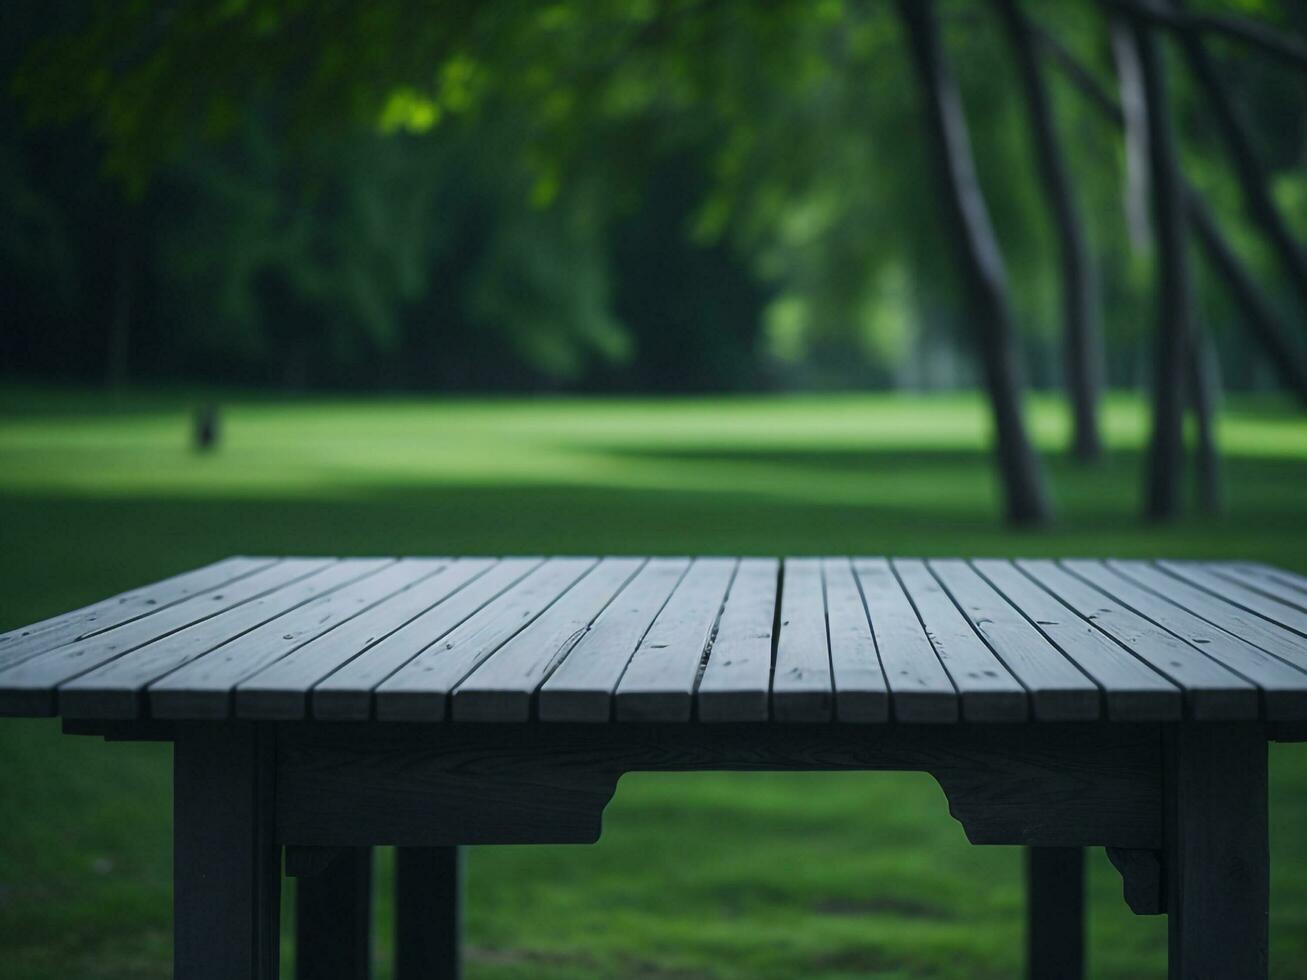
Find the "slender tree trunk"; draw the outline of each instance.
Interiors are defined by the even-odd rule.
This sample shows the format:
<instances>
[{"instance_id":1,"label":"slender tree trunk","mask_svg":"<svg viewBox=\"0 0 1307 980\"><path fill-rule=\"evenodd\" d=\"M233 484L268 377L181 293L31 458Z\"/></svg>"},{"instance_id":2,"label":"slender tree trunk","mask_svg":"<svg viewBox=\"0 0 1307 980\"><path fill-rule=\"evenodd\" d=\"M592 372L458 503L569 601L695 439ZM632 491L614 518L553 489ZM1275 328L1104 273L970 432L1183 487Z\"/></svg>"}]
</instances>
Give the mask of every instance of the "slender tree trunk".
<instances>
[{"instance_id":1,"label":"slender tree trunk","mask_svg":"<svg viewBox=\"0 0 1307 980\"><path fill-rule=\"evenodd\" d=\"M1029 116L1044 193L1054 222L1059 245L1063 304L1063 349L1065 382L1071 400L1074 430L1073 454L1083 462L1100 459L1102 448L1097 419L1102 373L1102 343L1091 292L1091 269L1089 251L1068 173L1060 150L1052 112L1030 28L1016 0L993 0L1007 33L1019 73Z\"/></svg>"},{"instance_id":2,"label":"slender tree trunk","mask_svg":"<svg viewBox=\"0 0 1307 980\"><path fill-rule=\"evenodd\" d=\"M1220 463L1215 434L1215 420L1220 388L1217 362L1209 339L1197 330L1189 347L1189 387L1191 404L1195 421L1195 474L1198 504L1201 511L1207 514L1219 513L1222 506Z\"/></svg>"},{"instance_id":3,"label":"slender tree trunk","mask_svg":"<svg viewBox=\"0 0 1307 980\"><path fill-rule=\"evenodd\" d=\"M1177 515L1180 509L1183 465L1183 428L1184 382L1192 316L1187 251L1185 198L1178 167L1174 133L1172 127L1164 53L1152 29L1136 19L1134 28L1148 118L1149 168L1157 256L1158 292L1157 340L1154 366L1153 425L1148 464L1145 511L1152 520L1167 520Z\"/></svg>"},{"instance_id":4,"label":"slender tree trunk","mask_svg":"<svg viewBox=\"0 0 1307 980\"><path fill-rule=\"evenodd\" d=\"M965 117L956 82L945 59L931 0L899 0L898 10L906 29L922 92L927 129L939 161L943 196L972 313L980 331L979 346L996 429L998 466L1005 489L1007 518L1014 523L1035 524L1050 521L1052 511L1042 466L1029 441L1022 414L1020 399L1021 376L1003 261L974 166Z\"/></svg>"},{"instance_id":5,"label":"slender tree trunk","mask_svg":"<svg viewBox=\"0 0 1307 980\"><path fill-rule=\"evenodd\" d=\"M1237 105L1230 97L1208 55L1201 37L1195 29L1187 28L1178 32L1181 50L1203 93L1232 158L1250 218L1260 227L1272 246L1302 306L1307 308L1307 259L1272 199L1267 180L1248 136L1248 125Z\"/></svg>"},{"instance_id":6,"label":"slender tree trunk","mask_svg":"<svg viewBox=\"0 0 1307 980\"><path fill-rule=\"evenodd\" d=\"M1113 16L1109 22L1110 41L1120 94L1119 115L1123 132L1125 155L1125 211L1129 243L1136 252L1149 253L1152 245L1152 232L1149 214L1151 195L1149 188L1148 149L1148 116L1133 26L1121 18Z\"/></svg>"},{"instance_id":7,"label":"slender tree trunk","mask_svg":"<svg viewBox=\"0 0 1307 980\"><path fill-rule=\"evenodd\" d=\"M133 225L133 209L127 209L125 213L115 251L115 270L113 302L109 325L108 346L106 360L106 382L111 389L121 389L125 384L128 376L131 322L133 318L137 267L136 244L137 233Z\"/></svg>"},{"instance_id":8,"label":"slender tree trunk","mask_svg":"<svg viewBox=\"0 0 1307 980\"><path fill-rule=\"evenodd\" d=\"M1240 261L1203 201L1190 187L1186 186L1187 211L1208 260L1227 285L1245 319L1253 340L1258 343L1282 385L1295 394L1302 405L1307 408L1307 369L1300 354L1290 339L1292 335L1273 305ZM1074 56L1052 37L1041 31L1039 35L1041 43L1068 80L1097 108L1120 129L1125 123L1122 109Z\"/></svg>"},{"instance_id":9,"label":"slender tree trunk","mask_svg":"<svg viewBox=\"0 0 1307 980\"><path fill-rule=\"evenodd\" d=\"M1302 407L1307 408L1307 371L1302 356L1289 339L1289 332L1282 326L1278 313L1246 270L1222 235L1205 203L1191 189L1187 194L1187 207L1194 229L1211 265L1224 280L1231 291L1253 337L1262 348L1281 385L1293 393Z\"/></svg>"}]
</instances>

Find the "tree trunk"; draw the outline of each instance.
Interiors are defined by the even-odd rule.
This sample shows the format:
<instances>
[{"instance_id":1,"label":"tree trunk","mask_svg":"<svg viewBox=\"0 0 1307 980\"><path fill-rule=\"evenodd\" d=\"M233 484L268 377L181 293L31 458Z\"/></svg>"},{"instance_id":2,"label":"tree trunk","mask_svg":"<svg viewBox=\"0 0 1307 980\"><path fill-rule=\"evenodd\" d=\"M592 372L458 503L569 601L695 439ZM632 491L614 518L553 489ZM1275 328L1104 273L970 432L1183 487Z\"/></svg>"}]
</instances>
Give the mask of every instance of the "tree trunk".
<instances>
[{"instance_id":1,"label":"tree trunk","mask_svg":"<svg viewBox=\"0 0 1307 980\"><path fill-rule=\"evenodd\" d=\"M1191 28L1178 31L1181 50L1207 101L1233 161L1249 216L1261 229L1271 244L1302 306L1307 308L1307 260L1272 199L1267 180L1248 137L1246 121L1224 87L1197 31Z\"/></svg>"},{"instance_id":2,"label":"tree trunk","mask_svg":"<svg viewBox=\"0 0 1307 980\"><path fill-rule=\"evenodd\" d=\"M1215 417L1220 388L1217 363L1210 342L1206 336L1196 332L1190 345L1189 368L1189 387L1191 404L1195 421L1195 475L1198 505L1201 511L1207 514L1217 514L1222 508L1220 464L1215 435Z\"/></svg>"},{"instance_id":3,"label":"tree trunk","mask_svg":"<svg viewBox=\"0 0 1307 980\"><path fill-rule=\"evenodd\" d=\"M131 321L133 316L137 267L135 243L137 237L133 222L134 215L132 209L127 209L121 227L116 250L113 304L109 325L108 347L106 353L106 382L111 389L118 390L124 386L128 377Z\"/></svg>"},{"instance_id":4,"label":"tree trunk","mask_svg":"<svg viewBox=\"0 0 1307 980\"><path fill-rule=\"evenodd\" d=\"M1205 203L1191 189L1187 194L1188 213L1209 261L1230 289L1253 337L1262 348L1280 383L1295 395L1301 406L1307 409L1307 372L1301 355L1289 339L1289 332L1282 326L1278 313L1245 269L1230 245L1226 242Z\"/></svg>"},{"instance_id":5,"label":"tree trunk","mask_svg":"<svg viewBox=\"0 0 1307 980\"><path fill-rule=\"evenodd\" d=\"M1097 417L1102 375L1102 343L1092 298L1089 251L1054 125L1054 119L1029 26L1015 0L994 0L1015 58L1030 119L1039 169L1046 199L1053 218L1059 246L1063 300L1064 354L1065 383L1071 399L1074 431L1073 453L1081 461L1096 461L1102 453Z\"/></svg>"},{"instance_id":6,"label":"tree trunk","mask_svg":"<svg viewBox=\"0 0 1307 980\"><path fill-rule=\"evenodd\" d=\"M1307 408L1307 368L1290 339L1291 333L1272 304L1247 271L1226 239L1204 202L1190 187L1186 186L1187 211L1208 260L1227 285L1245 319L1253 340L1259 344L1282 385L1295 394L1302 405ZM1074 56L1055 39L1036 28L1042 45L1065 75L1082 94L1120 129L1125 125L1123 110Z\"/></svg>"},{"instance_id":7,"label":"tree trunk","mask_svg":"<svg viewBox=\"0 0 1307 980\"><path fill-rule=\"evenodd\" d=\"M1153 420L1146 491L1146 515L1154 520L1167 520L1177 515L1180 509L1183 465L1183 390L1192 315L1187 251L1185 195L1178 168L1175 139L1172 127L1164 54L1152 29L1137 19L1133 22L1149 125L1149 168L1157 256L1158 294L1157 342L1154 367Z\"/></svg>"},{"instance_id":8,"label":"tree trunk","mask_svg":"<svg viewBox=\"0 0 1307 980\"><path fill-rule=\"evenodd\" d=\"M973 317L980 329L979 346L991 403L997 439L997 463L1005 489L1007 518L1017 524L1038 524L1051 520L1051 508L1042 466L1029 441L1021 411L1020 394L1020 370L1003 261L975 170L965 118L957 85L944 57L931 0L898 0L899 15L905 25L922 92L927 129L938 158L943 196Z\"/></svg>"}]
</instances>

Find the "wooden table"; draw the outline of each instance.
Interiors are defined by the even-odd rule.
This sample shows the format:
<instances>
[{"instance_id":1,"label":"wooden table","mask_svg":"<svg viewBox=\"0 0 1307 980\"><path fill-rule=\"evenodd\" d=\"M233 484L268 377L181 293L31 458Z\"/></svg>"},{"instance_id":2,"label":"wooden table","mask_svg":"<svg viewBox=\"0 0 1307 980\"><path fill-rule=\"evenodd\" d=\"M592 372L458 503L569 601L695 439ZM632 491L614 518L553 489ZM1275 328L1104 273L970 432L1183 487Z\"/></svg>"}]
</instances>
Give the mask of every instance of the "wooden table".
<instances>
[{"instance_id":1,"label":"wooden table","mask_svg":"<svg viewBox=\"0 0 1307 980\"><path fill-rule=\"evenodd\" d=\"M196 980L276 976L281 855L300 883L301 976L365 977L369 847L400 846L399 976L453 976L457 971L457 847L465 844L593 842L620 775L639 770L915 770L933 774L971 842L1029 846L1031 974L1080 975L1081 847L1104 846L1123 876L1125 898L1135 912L1169 914L1171 974L1177 977L1265 977L1268 952L1267 739L1302 740L1307 719L1307 579L1259 564L1120 561L565 557L358 559L235 557L0 636L0 714L62 716L68 732L174 742L176 976Z\"/></svg>"}]
</instances>

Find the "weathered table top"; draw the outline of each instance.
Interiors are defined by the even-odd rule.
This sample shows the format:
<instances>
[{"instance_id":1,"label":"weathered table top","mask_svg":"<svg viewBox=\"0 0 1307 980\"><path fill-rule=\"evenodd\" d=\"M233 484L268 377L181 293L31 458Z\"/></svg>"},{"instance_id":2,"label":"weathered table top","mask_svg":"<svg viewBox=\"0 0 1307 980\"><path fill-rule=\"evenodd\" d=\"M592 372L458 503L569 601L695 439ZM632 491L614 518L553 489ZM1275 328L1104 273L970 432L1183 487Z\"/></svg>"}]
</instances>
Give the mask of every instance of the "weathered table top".
<instances>
[{"instance_id":1,"label":"weathered table top","mask_svg":"<svg viewBox=\"0 0 1307 980\"><path fill-rule=\"evenodd\" d=\"M1307 578L1259 564L1157 561L899 559L558 557L361 559L235 557L0 636L0 714L95 719L292 719L414 721L901 722L1231 719L1291 721L1307 719Z\"/></svg>"}]
</instances>

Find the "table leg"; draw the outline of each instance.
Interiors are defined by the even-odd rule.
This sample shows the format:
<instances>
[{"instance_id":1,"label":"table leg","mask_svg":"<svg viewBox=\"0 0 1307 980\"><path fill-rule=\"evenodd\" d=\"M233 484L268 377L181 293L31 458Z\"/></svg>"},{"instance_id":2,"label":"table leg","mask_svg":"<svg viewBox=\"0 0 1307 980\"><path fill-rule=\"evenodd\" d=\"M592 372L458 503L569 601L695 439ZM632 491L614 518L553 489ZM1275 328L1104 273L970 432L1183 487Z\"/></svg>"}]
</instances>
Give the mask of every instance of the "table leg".
<instances>
[{"instance_id":1,"label":"table leg","mask_svg":"<svg viewBox=\"0 0 1307 980\"><path fill-rule=\"evenodd\" d=\"M368 847L347 847L340 850L323 871L297 878L296 913L296 975L299 980L369 980L371 961L371 901L372 849Z\"/></svg>"},{"instance_id":2,"label":"table leg","mask_svg":"<svg viewBox=\"0 0 1307 980\"><path fill-rule=\"evenodd\" d=\"M1029 847L1025 849L1027 888L1027 976L1033 980L1052 978L1059 980L1077 980L1084 976L1084 850L1078 847Z\"/></svg>"},{"instance_id":3,"label":"table leg","mask_svg":"<svg viewBox=\"0 0 1307 980\"><path fill-rule=\"evenodd\" d=\"M174 742L174 976L181 980L277 980L279 953L280 850L275 841L273 798L275 779L272 732L248 723L182 725Z\"/></svg>"},{"instance_id":4,"label":"table leg","mask_svg":"<svg viewBox=\"0 0 1307 980\"><path fill-rule=\"evenodd\" d=\"M1166 878L1170 944L1170 978L1234 978L1254 980L1268 976L1269 857L1267 822L1267 753L1265 733L1253 726L1195 724L1182 726L1169 736L1165 775L1166 801Z\"/></svg>"},{"instance_id":5,"label":"table leg","mask_svg":"<svg viewBox=\"0 0 1307 980\"><path fill-rule=\"evenodd\" d=\"M396 980L457 980L461 974L462 864L462 853L459 847L397 847L396 852L396 893L395 900Z\"/></svg>"}]
</instances>

